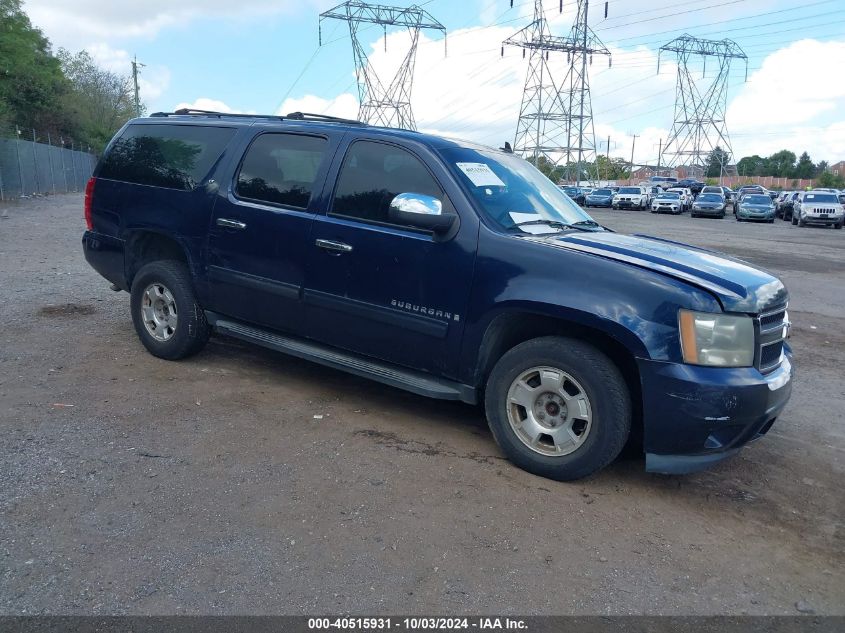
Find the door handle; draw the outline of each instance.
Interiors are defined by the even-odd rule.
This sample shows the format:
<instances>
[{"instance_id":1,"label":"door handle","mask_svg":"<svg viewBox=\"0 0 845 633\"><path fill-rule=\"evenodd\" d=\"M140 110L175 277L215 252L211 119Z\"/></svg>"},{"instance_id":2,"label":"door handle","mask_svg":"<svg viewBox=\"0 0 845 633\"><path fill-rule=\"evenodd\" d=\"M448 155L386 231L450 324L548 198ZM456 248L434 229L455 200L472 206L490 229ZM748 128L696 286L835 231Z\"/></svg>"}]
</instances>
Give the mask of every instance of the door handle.
<instances>
[{"instance_id":1,"label":"door handle","mask_svg":"<svg viewBox=\"0 0 845 633\"><path fill-rule=\"evenodd\" d=\"M219 218L216 220L216 224L221 227L241 230L245 229L247 225L244 223L239 221L223 218Z\"/></svg>"},{"instance_id":2,"label":"door handle","mask_svg":"<svg viewBox=\"0 0 845 633\"><path fill-rule=\"evenodd\" d=\"M348 244L322 239L317 239L315 243L320 248L341 253L347 253L352 251L353 247Z\"/></svg>"}]
</instances>

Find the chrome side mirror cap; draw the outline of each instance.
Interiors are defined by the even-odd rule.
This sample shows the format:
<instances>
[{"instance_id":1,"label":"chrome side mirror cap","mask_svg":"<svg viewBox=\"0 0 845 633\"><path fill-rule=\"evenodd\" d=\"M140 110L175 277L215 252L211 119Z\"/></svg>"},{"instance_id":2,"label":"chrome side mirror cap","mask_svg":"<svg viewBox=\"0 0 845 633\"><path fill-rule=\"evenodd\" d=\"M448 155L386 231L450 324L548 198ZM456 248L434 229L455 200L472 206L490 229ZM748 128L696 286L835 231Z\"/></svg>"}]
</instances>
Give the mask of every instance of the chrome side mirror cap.
<instances>
[{"instance_id":1,"label":"chrome side mirror cap","mask_svg":"<svg viewBox=\"0 0 845 633\"><path fill-rule=\"evenodd\" d=\"M394 197L389 206L389 218L392 223L410 226L438 233L447 232L455 223L457 216L453 214L443 214L443 203L438 198L422 194L408 192L401 193Z\"/></svg>"}]
</instances>

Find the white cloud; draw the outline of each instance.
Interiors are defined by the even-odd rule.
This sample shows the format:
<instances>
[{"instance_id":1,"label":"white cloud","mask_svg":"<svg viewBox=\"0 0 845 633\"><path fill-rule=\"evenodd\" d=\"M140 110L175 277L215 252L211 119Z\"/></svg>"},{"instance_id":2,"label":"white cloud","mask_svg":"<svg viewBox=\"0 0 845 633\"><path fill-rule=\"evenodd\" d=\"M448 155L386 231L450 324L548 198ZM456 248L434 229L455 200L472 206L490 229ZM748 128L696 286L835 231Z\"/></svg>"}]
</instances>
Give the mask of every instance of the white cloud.
<instances>
[{"instance_id":1,"label":"white cloud","mask_svg":"<svg viewBox=\"0 0 845 633\"><path fill-rule=\"evenodd\" d=\"M245 112L231 107L222 101L204 97L199 97L192 103L182 102L173 107L173 111L185 108L197 110L202 110L225 113L238 114Z\"/></svg>"},{"instance_id":2,"label":"white cloud","mask_svg":"<svg viewBox=\"0 0 845 633\"><path fill-rule=\"evenodd\" d=\"M738 157L754 153L767 155L784 148L799 152L806 149L814 159L841 160L845 155L845 84L831 79L831 69L845 67L845 41L820 42L813 40L801 40L790 44L766 57L757 71L753 73L730 104L727 113L727 120L735 151Z\"/></svg>"},{"instance_id":3,"label":"white cloud","mask_svg":"<svg viewBox=\"0 0 845 633\"><path fill-rule=\"evenodd\" d=\"M348 93L342 93L336 98L329 100L312 95L306 95L301 98L287 98L278 109L276 113L282 115L294 112L302 112L316 114L322 114L353 119L357 118L359 106L357 97Z\"/></svg>"},{"instance_id":4,"label":"white cloud","mask_svg":"<svg viewBox=\"0 0 845 633\"><path fill-rule=\"evenodd\" d=\"M328 0L244 0L234 3L229 0L142 0L24 0L24 8L34 25L42 29L55 45L77 50L90 41L132 37L154 37L164 28L176 25L185 25L198 18L225 18L229 20L248 20L267 15L300 13L315 14Z\"/></svg>"}]
</instances>

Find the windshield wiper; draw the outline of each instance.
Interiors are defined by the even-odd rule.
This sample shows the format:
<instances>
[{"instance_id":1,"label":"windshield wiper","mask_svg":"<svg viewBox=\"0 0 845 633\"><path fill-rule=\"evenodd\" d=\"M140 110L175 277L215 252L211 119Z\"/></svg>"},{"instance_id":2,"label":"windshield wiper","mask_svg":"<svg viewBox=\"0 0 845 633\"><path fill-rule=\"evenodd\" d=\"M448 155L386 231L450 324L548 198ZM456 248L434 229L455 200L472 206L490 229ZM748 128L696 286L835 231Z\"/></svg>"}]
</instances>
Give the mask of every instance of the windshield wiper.
<instances>
[{"instance_id":1,"label":"windshield wiper","mask_svg":"<svg viewBox=\"0 0 845 633\"><path fill-rule=\"evenodd\" d=\"M533 225L546 225L550 227L562 230L569 230L590 231L593 227L600 226L592 220L575 222L576 223L566 223L557 221L542 219L536 219L517 223L508 228L511 230L524 226Z\"/></svg>"}]
</instances>

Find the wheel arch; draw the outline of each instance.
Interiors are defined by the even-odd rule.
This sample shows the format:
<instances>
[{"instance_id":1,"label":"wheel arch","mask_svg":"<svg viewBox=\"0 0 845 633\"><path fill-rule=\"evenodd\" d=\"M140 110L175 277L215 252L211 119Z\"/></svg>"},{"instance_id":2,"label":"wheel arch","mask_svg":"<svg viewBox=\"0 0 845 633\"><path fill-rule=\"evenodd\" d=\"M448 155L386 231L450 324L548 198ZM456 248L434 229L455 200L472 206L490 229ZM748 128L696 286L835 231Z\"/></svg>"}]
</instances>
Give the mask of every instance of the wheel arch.
<instances>
[{"instance_id":1,"label":"wheel arch","mask_svg":"<svg viewBox=\"0 0 845 633\"><path fill-rule=\"evenodd\" d=\"M605 354L619 369L629 390L632 406L632 438L641 438L642 428L642 389L637 357L649 357L645 347L630 331L624 341L617 330L625 330L619 324L598 324L599 319L593 315L584 315L575 311L568 315L555 315L527 309L504 311L492 319L485 330L476 362L474 375L476 387L483 393L486 381L496 363L507 351L528 340L545 336L557 336L575 338L591 344Z\"/></svg>"},{"instance_id":2,"label":"wheel arch","mask_svg":"<svg viewBox=\"0 0 845 633\"><path fill-rule=\"evenodd\" d=\"M160 232L145 229L132 231L126 236L125 259L124 258L125 277L128 288L131 288L133 280L139 270L146 264L152 261L169 259L184 262L191 270L191 260L188 249L175 238Z\"/></svg>"}]
</instances>

